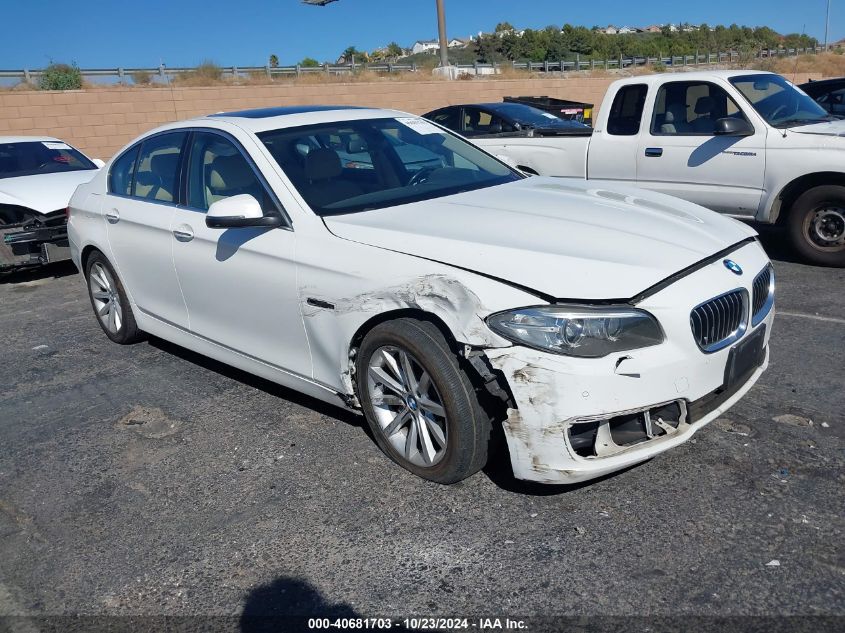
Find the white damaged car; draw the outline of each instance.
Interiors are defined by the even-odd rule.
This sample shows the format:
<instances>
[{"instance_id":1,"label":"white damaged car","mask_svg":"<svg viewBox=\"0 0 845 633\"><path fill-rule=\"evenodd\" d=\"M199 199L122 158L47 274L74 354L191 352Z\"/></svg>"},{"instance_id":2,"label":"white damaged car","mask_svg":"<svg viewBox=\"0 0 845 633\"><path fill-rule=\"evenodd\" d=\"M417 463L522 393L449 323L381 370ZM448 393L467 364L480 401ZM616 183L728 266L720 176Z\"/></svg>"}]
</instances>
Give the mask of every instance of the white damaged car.
<instances>
[{"instance_id":1,"label":"white damaged car","mask_svg":"<svg viewBox=\"0 0 845 633\"><path fill-rule=\"evenodd\" d=\"M66 212L69 200L78 185L89 181L104 163L98 159L91 160L78 150L58 139L50 137L16 136L0 136L0 272L69 259L66 228Z\"/></svg>"},{"instance_id":2,"label":"white damaged car","mask_svg":"<svg viewBox=\"0 0 845 633\"><path fill-rule=\"evenodd\" d=\"M592 181L527 178L461 138L416 117L395 111L325 106L233 112L167 125L144 135L122 150L90 183L80 187L71 201L69 235L72 257L84 275L96 319L111 341L130 344L146 332L330 403L363 412L381 449L400 465L422 477L442 483L456 482L483 468L499 426L504 432L515 477L554 484L584 481L648 459L683 442L739 400L766 369L774 300L773 268L750 227L668 196Z\"/></svg>"}]
</instances>

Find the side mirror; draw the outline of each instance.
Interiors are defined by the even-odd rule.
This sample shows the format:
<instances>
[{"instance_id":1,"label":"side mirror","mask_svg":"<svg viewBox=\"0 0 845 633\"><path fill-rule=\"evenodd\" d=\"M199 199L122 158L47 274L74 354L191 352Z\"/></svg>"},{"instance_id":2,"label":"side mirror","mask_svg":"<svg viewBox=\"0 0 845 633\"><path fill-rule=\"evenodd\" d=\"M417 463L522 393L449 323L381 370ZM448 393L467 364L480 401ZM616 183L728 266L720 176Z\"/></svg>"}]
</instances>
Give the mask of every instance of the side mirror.
<instances>
[{"instance_id":1,"label":"side mirror","mask_svg":"<svg viewBox=\"0 0 845 633\"><path fill-rule=\"evenodd\" d=\"M92 160L93 164L95 164L98 168L102 168L105 166L105 162L101 159L97 158L93 159Z\"/></svg>"},{"instance_id":2,"label":"side mirror","mask_svg":"<svg viewBox=\"0 0 845 633\"><path fill-rule=\"evenodd\" d=\"M502 133L503 129L501 124L497 123L490 125L487 130L487 133L492 134L497 134Z\"/></svg>"},{"instance_id":3,"label":"side mirror","mask_svg":"<svg viewBox=\"0 0 845 633\"><path fill-rule=\"evenodd\" d=\"M754 134L754 128L747 120L733 117L725 117L718 119L715 123L714 134L726 136L746 136Z\"/></svg>"},{"instance_id":4,"label":"side mirror","mask_svg":"<svg viewBox=\"0 0 845 633\"><path fill-rule=\"evenodd\" d=\"M280 215L265 215L258 201L252 196L248 194L242 194L222 199L211 204L206 215L206 225L210 228L270 227L277 227L282 225L283 221Z\"/></svg>"}]
</instances>

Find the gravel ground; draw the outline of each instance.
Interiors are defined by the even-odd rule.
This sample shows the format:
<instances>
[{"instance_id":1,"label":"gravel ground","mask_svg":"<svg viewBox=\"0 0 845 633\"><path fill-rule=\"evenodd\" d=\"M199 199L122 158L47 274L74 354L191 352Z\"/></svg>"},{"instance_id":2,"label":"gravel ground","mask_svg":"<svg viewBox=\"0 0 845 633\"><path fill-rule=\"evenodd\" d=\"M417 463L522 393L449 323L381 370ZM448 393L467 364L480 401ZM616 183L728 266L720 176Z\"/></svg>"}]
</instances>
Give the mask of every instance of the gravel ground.
<instances>
[{"instance_id":1,"label":"gravel ground","mask_svg":"<svg viewBox=\"0 0 845 633\"><path fill-rule=\"evenodd\" d=\"M778 299L769 370L745 399L686 444L647 463L593 483L570 488L529 485L515 481L503 464L448 488L420 480L389 462L365 433L361 419L155 339L126 348L109 343L95 322L80 278L70 264L19 275L0 281L0 329L3 335L0 406L0 615L227 616L209 620L179 620L189 628L255 629L251 615L430 616L723 616L727 622L758 623L733 616L805 616L771 622L813 623L812 630L845 628L845 416L844 412L845 270L823 269L788 261L777 234L766 234L764 243L776 259ZM0 620L0 630L38 630L46 621ZM529 620L530 630L549 630L551 621ZM61 620L87 630L94 620Z\"/></svg>"}]
</instances>

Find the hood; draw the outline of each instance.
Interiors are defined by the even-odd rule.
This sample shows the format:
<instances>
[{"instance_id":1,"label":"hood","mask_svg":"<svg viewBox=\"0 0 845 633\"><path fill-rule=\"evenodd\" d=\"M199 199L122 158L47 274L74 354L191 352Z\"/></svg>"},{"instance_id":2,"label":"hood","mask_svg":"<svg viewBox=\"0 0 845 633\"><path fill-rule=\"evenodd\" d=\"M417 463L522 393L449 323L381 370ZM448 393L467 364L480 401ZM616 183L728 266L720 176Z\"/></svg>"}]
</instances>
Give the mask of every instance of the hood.
<instances>
[{"instance_id":1,"label":"hood","mask_svg":"<svg viewBox=\"0 0 845 633\"><path fill-rule=\"evenodd\" d=\"M0 204L7 204L25 207L43 214L50 213L67 207L71 197L78 186L88 182L97 174L99 170L79 170L74 171L46 174L42 174L0 179Z\"/></svg>"},{"instance_id":2,"label":"hood","mask_svg":"<svg viewBox=\"0 0 845 633\"><path fill-rule=\"evenodd\" d=\"M787 128L790 133L805 134L810 134L828 136L836 136L845 137L845 120L834 120L818 123Z\"/></svg>"},{"instance_id":3,"label":"hood","mask_svg":"<svg viewBox=\"0 0 845 633\"><path fill-rule=\"evenodd\" d=\"M325 223L332 233L347 240L434 260L505 280L556 298L595 300L628 298L720 250L756 234L749 226L700 207L671 197L599 181L534 177L507 184L427 201L359 213L325 217Z\"/></svg>"}]
</instances>

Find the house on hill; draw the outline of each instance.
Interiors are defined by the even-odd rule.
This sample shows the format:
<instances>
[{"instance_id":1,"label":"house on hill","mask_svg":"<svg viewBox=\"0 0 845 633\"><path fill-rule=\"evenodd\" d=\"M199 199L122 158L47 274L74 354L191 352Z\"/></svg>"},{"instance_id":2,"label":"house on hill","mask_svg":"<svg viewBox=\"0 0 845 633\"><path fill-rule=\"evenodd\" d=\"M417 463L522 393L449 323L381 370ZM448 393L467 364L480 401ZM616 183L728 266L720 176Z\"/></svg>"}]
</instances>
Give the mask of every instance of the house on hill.
<instances>
[{"instance_id":1,"label":"house on hill","mask_svg":"<svg viewBox=\"0 0 845 633\"><path fill-rule=\"evenodd\" d=\"M436 40L425 40L421 41L416 41L413 45L411 49L412 54L427 53L435 53L439 48L439 42Z\"/></svg>"}]
</instances>

